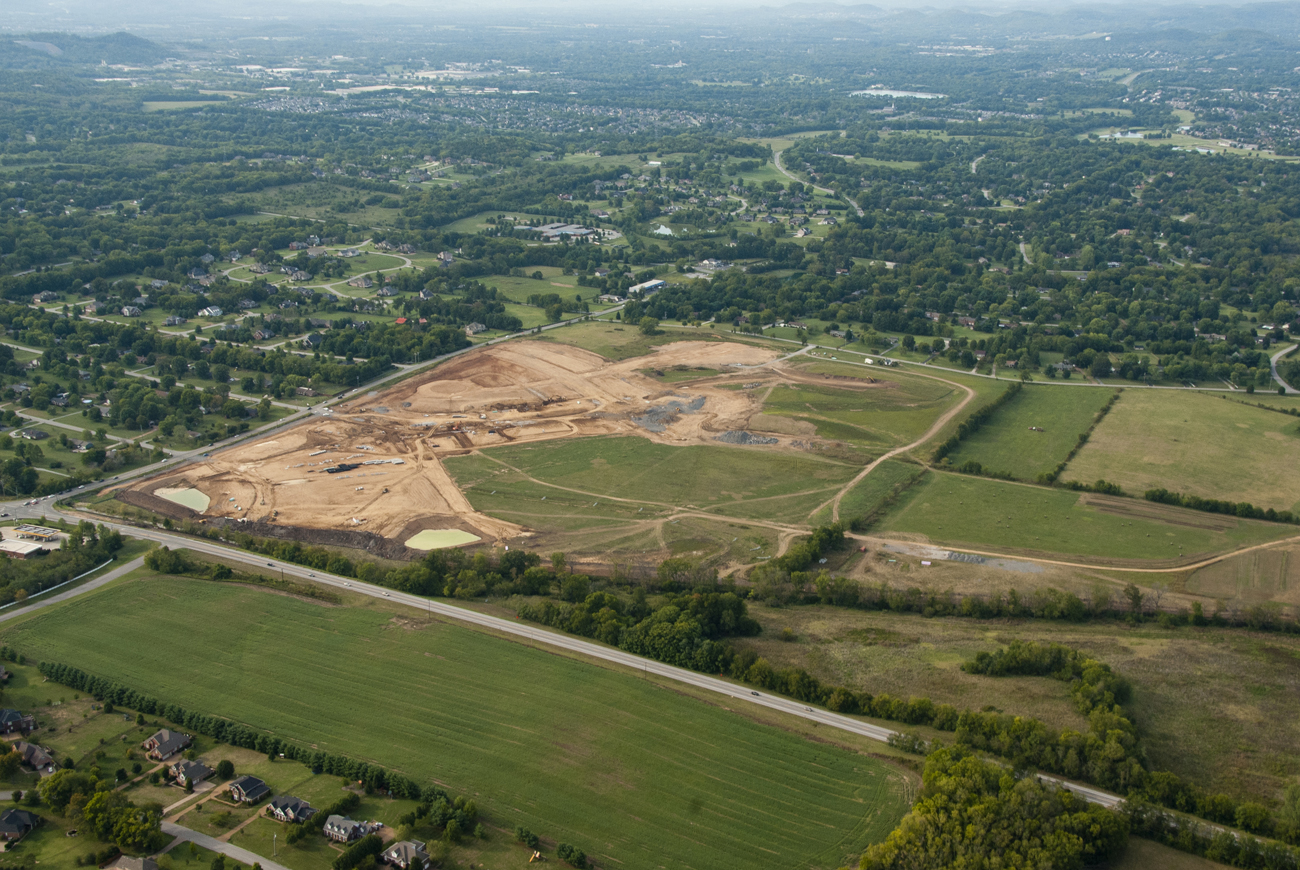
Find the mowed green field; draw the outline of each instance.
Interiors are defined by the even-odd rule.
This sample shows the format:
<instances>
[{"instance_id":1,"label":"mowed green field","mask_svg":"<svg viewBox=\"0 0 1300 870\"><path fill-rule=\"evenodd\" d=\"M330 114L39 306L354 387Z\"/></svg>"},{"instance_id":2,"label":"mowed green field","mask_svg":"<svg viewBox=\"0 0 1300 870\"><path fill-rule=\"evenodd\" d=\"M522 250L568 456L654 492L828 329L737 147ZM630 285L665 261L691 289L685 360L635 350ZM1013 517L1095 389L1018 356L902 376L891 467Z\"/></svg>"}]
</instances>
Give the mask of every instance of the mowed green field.
<instances>
[{"instance_id":1,"label":"mowed green field","mask_svg":"<svg viewBox=\"0 0 1300 870\"><path fill-rule=\"evenodd\" d=\"M977 461L987 470L1007 473L1019 479L1035 479L1039 474L1049 472L1064 460L1080 435L1087 430L1096 414L1113 394L1113 390L1078 387L1055 387L1029 384L1014 398L997 410L990 420L949 455L950 462L956 467L968 461ZM1034 431L1029 427L1038 427L1044 431Z\"/></svg>"},{"instance_id":2,"label":"mowed green field","mask_svg":"<svg viewBox=\"0 0 1300 870\"><path fill-rule=\"evenodd\" d=\"M908 493L879 529L925 535L935 542L960 547L990 547L1109 559L1164 560L1220 552L1294 535L1294 526L1211 515L1129 499L1116 499L1122 508L1151 514L1147 516L1105 511L1089 502L1089 497L1072 491L1024 485L955 474L937 474Z\"/></svg>"},{"instance_id":3,"label":"mowed green field","mask_svg":"<svg viewBox=\"0 0 1300 870\"><path fill-rule=\"evenodd\" d=\"M886 460L844 495L840 505L840 518L845 521L863 517L883 504L897 486L904 486L916 476L925 472L918 466L893 460ZM830 523L830 511L827 507L812 520L814 525Z\"/></svg>"},{"instance_id":4,"label":"mowed green field","mask_svg":"<svg viewBox=\"0 0 1300 870\"><path fill-rule=\"evenodd\" d=\"M557 513L601 519L647 519L677 507L725 508L728 516L770 517L784 500L801 493L832 491L852 478L858 469L854 466L824 458L723 446L696 445L680 447L659 444L634 436L558 440L534 445L488 448L478 456L449 457L444 463L476 509L508 517L516 513ZM600 501L612 497L620 501Z\"/></svg>"},{"instance_id":5,"label":"mowed green field","mask_svg":"<svg viewBox=\"0 0 1300 870\"><path fill-rule=\"evenodd\" d=\"M877 378L877 385L866 386L865 378L873 373L864 368L851 370L854 377L864 379L863 385L842 387L801 383L776 386L764 402L763 413L804 420L815 426L819 437L843 441L869 447L889 447L910 442L921 436L943 412L965 396L964 392L937 380L905 376ZM823 372L824 364L815 364L804 369L810 373L844 375L843 367Z\"/></svg>"},{"instance_id":6,"label":"mowed green field","mask_svg":"<svg viewBox=\"0 0 1300 870\"><path fill-rule=\"evenodd\" d=\"M705 328L662 328L657 336L645 336L636 326L606 319L580 323L545 332L535 338L579 347L596 353L610 360L618 361L649 354L652 348L679 341L722 340L769 346L775 345L751 338Z\"/></svg>"},{"instance_id":7,"label":"mowed green field","mask_svg":"<svg viewBox=\"0 0 1300 870\"><path fill-rule=\"evenodd\" d=\"M519 823L546 837L578 844L602 866L661 868L839 867L894 828L904 811L901 775L879 761L827 742L814 742L631 675L482 634L377 601L333 607L224 583L150 576L122 583L37 613L0 635L29 659L65 662L195 710L228 717L291 738L395 768L423 782L437 781L453 792L471 794L495 824L509 830Z\"/></svg>"},{"instance_id":8,"label":"mowed green field","mask_svg":"<svg viewBox=\"0 0 1300 870\"><path fill-rule=\"evenodd\" d=\"M1131 389L1126 391L1095 431L1086 447L1069 463L1063 478L1092 482L1102 477L1136 495L1155 487L1212 498L1249 502L1263 508L1300 510L1300 419L1202 393Z\"/></svg>"}]
</instances>

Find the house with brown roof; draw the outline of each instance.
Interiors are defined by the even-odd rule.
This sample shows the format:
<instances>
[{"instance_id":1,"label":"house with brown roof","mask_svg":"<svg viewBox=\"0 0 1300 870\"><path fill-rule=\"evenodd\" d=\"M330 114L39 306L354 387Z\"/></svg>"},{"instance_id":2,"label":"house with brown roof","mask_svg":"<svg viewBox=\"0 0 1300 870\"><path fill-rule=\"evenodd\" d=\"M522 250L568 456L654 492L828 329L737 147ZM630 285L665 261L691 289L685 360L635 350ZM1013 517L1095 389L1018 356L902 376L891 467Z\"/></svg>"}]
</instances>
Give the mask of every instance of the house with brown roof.
<instances>
[{"instance_id":1,"label":"house with brown roof","mask_svg":"<svg viewBox=\"0 0 1300 870\"><path fill-rule=\"evenodd\" d=\"M184 734L166 729L162 729L150 737L141 744L142 748L148 753L148 757L156 761L164 761L190 745L192 741L190 735Z\"/></svg>"},{"instance_id":2,"label":"house with brown roof","mask_svg":"<svg viewBox=\"0 0 1300 870\"><path fill-rule=\"evenodd\" d=\"M37 745L22 741L16 741L12 746L12 750L19 753L22 757L22 764L39 772L53 769L55 765L54 760L48 751Z\"/></svg>"}]
</instances>

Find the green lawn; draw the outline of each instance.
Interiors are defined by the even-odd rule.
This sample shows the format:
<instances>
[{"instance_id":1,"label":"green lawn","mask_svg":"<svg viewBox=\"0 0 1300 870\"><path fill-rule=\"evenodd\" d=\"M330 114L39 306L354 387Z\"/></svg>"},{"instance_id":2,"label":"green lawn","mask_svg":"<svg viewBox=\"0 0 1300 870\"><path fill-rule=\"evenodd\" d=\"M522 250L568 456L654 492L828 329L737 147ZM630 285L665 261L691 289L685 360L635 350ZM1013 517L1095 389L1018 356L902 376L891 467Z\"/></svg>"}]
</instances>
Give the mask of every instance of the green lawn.
<instances>
[{"instance_id":1,"label":"green lawn","mask_svg":"<svg viewBox=\"0 0 1300 870\"><path fill-rule=\"evenodd\" d=\"M1136 516L1104 511L1085 503L1086 497L1074 492L952 474L938 474L912 491L882 525L881 530L919 534L951 546L1008 548L1108 559L1166 559L1217 552L1293 535L1293 526L1244 520L1156 506L1137 500L1120 500L1124 508L1152 512L1152 516ZM1163 521L1155 516L1167 516L1173 521Z\"/></svg>"},{"instance_id":2,"label":"green lawn","mask_svg":"<svg viewBox=\"0 0 1300 870\"><path fill-rule=\"evenodd\" d=\"M36 614L2 633L31 660L63 661L202 712L218 714L331 750L391 766L422 782L437 781L454 793L471 793L495 824L510 830L516 824L581 846L604 867L840 867L894 827L905 808L897 793L901 775L874 759L831 743L807 740L626 673L510 642L378 602L333 607L236 586L176 578L147 578L118 584Z\"/></svg>"},{"instance_id":3,"label":"green lawn","mask_svg":"<svg viewBox=\"0 0 1300 870\"><path fill-rule=\"evenodd\" d=\"M967 438L948 458L955 467L969 461L979 462L985 469L1007 473L1019 479L1034 480L1039 474L1049 472L1065 459L1080 434L1085 432L1100 409L1113 394L1111 390L1029 384L1019 395L1003 406L973 435ZM1030 427L1038 427L1044 431L1034 431Z\"/></svg>"},{"instance_id":4,"label":"green lawn","mask_svg":"<svg viewBox=\"0 0 1300 870\"><path fill-rule=\"evenodd\" d=\"M637 436L561 440L529 446L490 448L481 452L501 465L497 470L482 465L482 459L454 457L447 460L447 468L464 486L474 481L476 467L487 483L479 483L466 492L478 509L539 507L540 494L567 510L580 509L596 517L635 516L643 506L739 507L744 502L833 487L853 477L856 467L818 458L704 445L680 447L658 444ZM632 502L592 504L593 499L612 496ZM542 486L508 470L506 465L540 482ZM482 490L498 490L495 498Z\"/></svg>"},{"instance_id":5,"label":"green lawn","mask_svg":"<svg viewBox=\"0 0 1300 870\"><path fill-rule=\"evenodd\" d=\"M918 466L892 460L883 462L865 478L846 493L840 504L840 516L842 521L849 521L866 516L870 512L880 506L896 487L904 487L923 470ZM830 511L828 507L813 519L814 526L830 522Z\"/></svg>"},{"instance_id":6,"label":"green lawn","mask_svg":"<svg viewBox=\"0 0 1300 870\"><path fill-rule=\"evenodd\" d=\"M810 373L855 377L862 380L857 388L799 383L775 387L764 404L764 413L806 421L816 427L818 436L870 447L890 447L910 442L921 436L945 411L965 396L965 392L937 380L903 375L882 375L867 368L815 363L802 368ZM866 379L873 376L879 385L867 387Z\"/></svg>"},{"instance_id":7,"label":"green lawn","mask_svg":"<svg viewBox=\"0 0 1300 870\"><path fill-rule=\"evenodd\" d=\"M537 338L575 346L594 352L608 359L617 361L648 354L654 347L679 341L702 340L718 340L751 342L748 337L706 328L661 328L659 334L652 336L644 335L638 327L606 319L575 324L540 334Z\"/></svg>"},{"instance_id":8,"label":"green lawn","mask_svg":"<svg viewBox=\"0 0 1300 870\"><path fill-rule=\"evenodd\" d=\"M1155 487L1212 498L1249 502L1264 508L1300 510L1300 419L1203 393L1132 389L1126 391L1066 470L1062 478L1092 482L1101 477L1136 495Z\"/></svg>"}]
</instances>

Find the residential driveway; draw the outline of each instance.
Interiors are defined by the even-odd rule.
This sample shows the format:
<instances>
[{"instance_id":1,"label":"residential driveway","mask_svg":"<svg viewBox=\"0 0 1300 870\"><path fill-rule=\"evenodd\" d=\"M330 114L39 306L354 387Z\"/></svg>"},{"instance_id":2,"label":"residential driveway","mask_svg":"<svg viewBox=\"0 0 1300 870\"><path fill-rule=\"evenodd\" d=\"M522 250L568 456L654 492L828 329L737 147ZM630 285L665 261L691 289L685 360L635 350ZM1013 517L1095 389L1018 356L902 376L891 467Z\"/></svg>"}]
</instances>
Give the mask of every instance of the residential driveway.
<instances>
[{"instance_id":1,"label":"residential driveway","mask_svg":"<svg viewBox=\"0 0 1300 870\"><path fill-rule=\"evenodd\" d=\"M290 870L288 868L262 856L245 849L164 820L161 827L164 833L176 838L163 852L169 851L184 842L193 842L203 848L223 854L246 865L260 864L263 870Z\"/></svg>"}]
</instances>

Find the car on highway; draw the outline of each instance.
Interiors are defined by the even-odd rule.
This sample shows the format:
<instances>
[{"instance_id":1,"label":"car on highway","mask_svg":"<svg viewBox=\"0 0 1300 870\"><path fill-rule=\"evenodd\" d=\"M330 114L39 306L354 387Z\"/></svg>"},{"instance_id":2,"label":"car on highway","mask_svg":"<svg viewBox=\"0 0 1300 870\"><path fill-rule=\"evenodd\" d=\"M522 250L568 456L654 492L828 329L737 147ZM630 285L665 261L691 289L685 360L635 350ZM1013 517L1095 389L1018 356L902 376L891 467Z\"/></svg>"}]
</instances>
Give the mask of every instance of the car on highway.
<instances>
[{"instance_id":1,"label":"car on highway","mask_svg":"<svg viewBox=\"0 0 1300 870\"><path fill-rule=\"evenodd\" d=\"M274 567L272 563L266 563L267 567Z\"/></svg>"},{"instance_id":2,"label":"car on highway","mask_svg":"<svg viewBox=\"0 0 1300 870\"><path fill-rule=\"evenodd\" d=\"M752 691L751 694L754 696L758 696L761 694L760 693L756 691Z\"/></svg>"},{"instance_id":3,"label":"car on highway","mask_svg":"<svg viewBox=\"0 0 1300 870\"><path fill-rule=\"evenodd\" d=\"M390 593L389 592L385 592L383 593L385 597L390 597Z\"/></svg>"}]
</instances>

